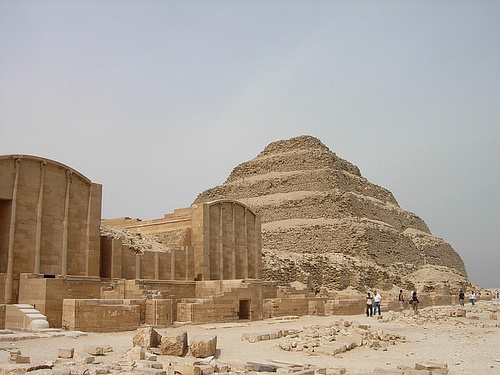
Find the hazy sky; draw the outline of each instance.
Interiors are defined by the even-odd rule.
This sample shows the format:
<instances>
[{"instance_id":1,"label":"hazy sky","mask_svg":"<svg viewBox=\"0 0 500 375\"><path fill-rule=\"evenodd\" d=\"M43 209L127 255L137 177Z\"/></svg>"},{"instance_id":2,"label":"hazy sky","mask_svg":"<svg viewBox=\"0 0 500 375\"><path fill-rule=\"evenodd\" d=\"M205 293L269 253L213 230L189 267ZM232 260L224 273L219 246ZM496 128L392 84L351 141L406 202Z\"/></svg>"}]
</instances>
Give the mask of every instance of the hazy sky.
<instances>
[{"instance_id":1,"label":"hazy sky","mask_svg":"<svg viewBox=\"0 0 500 375\"><path fill-rule=\"evenodd\" d=\"M500 286L500 202L498 189L500 185L500 1L358 1L228 0L224 1L96 0L36 1L0 0L0 154L32 154L62 162L103 186L103 218L126 216L152 219L190 205L199 193L223 182L235 166L254 157L270 142L306 134L315 136L339 156L358 166L366 179L390 190L403 208L420 216L429 226L433 234L449 242L464 260L471 280L484 286Z\"/></svg>"}]
</instances>

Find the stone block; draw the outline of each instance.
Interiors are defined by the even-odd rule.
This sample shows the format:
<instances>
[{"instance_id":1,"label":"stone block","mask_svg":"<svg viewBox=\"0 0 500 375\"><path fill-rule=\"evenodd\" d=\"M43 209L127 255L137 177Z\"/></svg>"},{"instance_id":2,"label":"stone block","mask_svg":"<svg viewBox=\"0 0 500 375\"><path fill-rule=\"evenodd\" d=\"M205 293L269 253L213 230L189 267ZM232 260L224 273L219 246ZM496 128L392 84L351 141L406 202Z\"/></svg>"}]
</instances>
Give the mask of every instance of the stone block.
<instances>
[{"instance_id":1,"label":"stone block","mask_svg":"<svg viewBox=\"0 0 500 375\"><path fill-rule=\"evenodd\" d=\"M265 363L251 362L247 362L246 366L245 364L245 369L249 371L266 372L276 372L278 367L275 365Z\"/></svg>"},{"instance_id":2,"label":"stone block","mask_svg":"<svg viewBox=\"0 0 500 375\"><path fill-rule=\"evenodd\" d=\"M153 327L147 327L145 328L141 328L137 330L133 338L133 346L140 346L146 349L152 347L156 347L160 344L161 336Z\"/></svg>"},{"instance_id":3,"label":"stone block","mask_svg":"<svg viewBox=\"0 0 500 375\"><path fill-rule=\"evenodd\" d=\"M183 356L186 354L188 345L187 344L187 331L183 331L179 333L178 332L175 336L171 336L166 334L161 335L160 344L161 354L166 355Z\"/></svg>"},{"instance_id":4,"label":"stone block","mask_svg":"<svg viewBox=\"0 0 500 375\"><path fill-rule=\"evenodd\" d=\"M203 358L215 355L216 351L217 343L217 335L200 335L192 338L190 341L191 354L197 358Z\"/></svg>"},{"instance_id":5,"label":"stone block","mask_svg":"<svg viewBox=\"0 0 500 375\"><path fill-rule=\"evenodd\" d=\"M74 352L74 348L59 348L58 351L58 357L61 358L73 358Z\"/></svg>"},{"instance_id":6,"label":"stone block","mask_svg":"<svg viewBox=\"0 0 500 375\"><path fill-rule=\"evenodd\" d=\"M75 352L73 357L76 363L81 364L89 364L94 362L95 358L95 357L86 353L82 352Z\"/></svg>"},{"instance_id":7,"label":"stone block","mask_svg":"<svg viewBox=\"0 0 500 375\"><path fill-rule=\"evenodd\" d=\"M427 370L432 372L432 374L448 374L448 365L444 363L424 362L426 363L416 363L415 365L415 369L418 370Z\"/></svg>"},{"instance_id":8,"label":"stone block","mask_svg":"<svg viewBox=\"0 0 500 375\"><path fill-rule=\"evenodd\" d=\"M326 371L326 375L345 375L346 373L346 369L343 367L338 367L334 368L327 368Z\"/></svg>"},{"instance_id":9,"label":"stone block","mask_svg":"<svg viewBox=\"0 0 500 375\"><path fill-rule=\"evenodd\" d=\"M147 367L136 367L138 368L134 368L132 372L133 374L142 375L152 375L150 374L157 375L167 375L167 370L149 368Z\"/></svg>"},{"instance_id":10,"label":"stone block","mask_svg":"<svg viewBox=\"0 0 500 375\"><path fill-rule=\"evenodd\" d=\"M347 351L347 347L345 343L337 342L331 342L327 344L323 344L313 350L317 353L334 356L343 353Z\"/></svg>"},{"instance_id":11,"label":"stone block","mask_svg":"<svg viewBox=\"0 0 500 375\"><path fill-rule=\"evenodd\" d=\"M101 356L105 355L105 352L103 347L95 346L91 345L87 345L83 347L85 352L94 356Z\"/></svg>"},{"instance_id":12,"label":"stone block","mask_svg":"<svg viewBox=\"0 0 500 375\"><path fill-rule=\"evenodd\" d=\"M214 367L207 364L199 364L193 366L193 370L195 375L210 375L214 373L215 371Z\"/></svg>"},{"instance_id":13,"label":"stone block","mask_svg":"<svg viewBox=\"0 0 500 375\"><path fill-rule=\"evenodd\" d=\"M27 356L18 355L17 357L16 355L15 363L18 364L23 364L30 363L30 358L31 357Z\"/></svg>"}]
</instances>

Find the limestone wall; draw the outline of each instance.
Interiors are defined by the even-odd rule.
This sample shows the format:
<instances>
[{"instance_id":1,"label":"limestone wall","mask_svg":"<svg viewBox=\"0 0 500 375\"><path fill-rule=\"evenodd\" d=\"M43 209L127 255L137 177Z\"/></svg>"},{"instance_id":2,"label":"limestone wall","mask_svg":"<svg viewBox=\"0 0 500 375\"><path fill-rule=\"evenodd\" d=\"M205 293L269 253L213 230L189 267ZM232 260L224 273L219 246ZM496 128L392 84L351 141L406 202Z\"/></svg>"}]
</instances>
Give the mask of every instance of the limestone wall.
<instances>
[{"instance_id":1,"label":"limestone wall","mask_svg":"<svg viewBox=\"0 0 500 375\"><path fill-rule=\"evenodd\" d=\"M146 249L137 249L130 245L126 247L116 242L120 239L104 236L101 242L102 260L101 275L109 277L137 278L167 280L194 280L198 281L242 279L246 278L257 279L262 276L261 253L261 228L259 216L238 201L222 200L192 206L187 209L177 210L161 219L143 221L126 218L103 220L103 225L116 227L139 233L153 240L164 249L157 251Z\"/></svg>"},{"instance_id":2,"label":"limestone wall","mask_svg":"<svg viewBox=\"0 0 500 375\"><path fill-rule=\"evenodd\" d=\"M69 167L57 162L33 156L19 155L0 156L0 273L6 274L6 285L0 293L7 302L14 302L18 299L13 288L14 275L29 273L56 275L98 276L100 232L101 198L101 185L93 183L87 178Z\"/></svg>"},{"instance_id":3,"label":"limestone wall","mask_svg":"<svg viewBox=\"0 0 500 375\"><path fill-rule=\"evenodd\" d=\"M20 284L19 303L24 303L33 305L36 309L46 316L51 327L61 327L63 308L63 300L66 298L81 298L85 299L96 298L100 298L100 294L101 282L99 278L74 277L58 278L44 278L43 275L21 274Z\"/></svg>"},{"instance_id":4,"label":"limestone wall","mask_svg":"<svg viewBox=\"0 0 500 375\"><path fill-rule=\"evenodd\" d=\"M135 330L141 323L141 310L146 311L145 300L101 300L69 299L65 299L63 303L63 310L62 327L71 330L77 330L91 332L109 332Z\"/></svg>"}]
</instances>

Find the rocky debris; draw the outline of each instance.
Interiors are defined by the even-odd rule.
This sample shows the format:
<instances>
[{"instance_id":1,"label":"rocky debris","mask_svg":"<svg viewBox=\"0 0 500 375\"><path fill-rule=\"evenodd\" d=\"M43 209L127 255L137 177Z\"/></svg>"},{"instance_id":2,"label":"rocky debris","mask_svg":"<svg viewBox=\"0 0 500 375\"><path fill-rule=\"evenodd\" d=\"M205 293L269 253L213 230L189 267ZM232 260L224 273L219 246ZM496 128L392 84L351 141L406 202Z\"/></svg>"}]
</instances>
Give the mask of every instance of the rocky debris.
<instances>
[{"instance_id":1,"label":"rocky debris","mask_svg":"<svg viewBox=\"0 0 500 375\"><path fill-rule=\"evenodd\" d=\"M389 345L394 345L398 342L405 342L405 337L393 334L386 334L381 330L371 330L369 326L356 322L352 322L344 320L340 320L329 326L324 326L304 327L303 331L289 335L277 344L282 350L289 351L303 351L312 354L337 355L364 345L375 350L386 350Z\"/></svg>"},{"instance_id":2,"label":"rocky debris","mask_svg":"<svg viewBox=\"0 0 500 375\"><path fill-rule=\"evenodd\" d=\"M160 243L152 237L133 231L125 229L101 225L100 230L101 236L105 236L121 240L123 245L127 246L135 252L142 254L147 251L160 252L165 252L166 250L165 246Z\"/></svg>"},{"instance_id":3,"label":"rocky debris","mask_svg":"<svg viewBox=\"0 0 500 375\"><path fill-rule=\"evenodd\" d=\"M362 176L358 167L339 157L328 149L319 139L309 136L301 136L271 143L255 158L236 166L223 184L201 192L193 203L199 203L222 199L235 199L245 204L262 217L263 278L285 286L295 281L302 282L312 289L324 287L333 290L342 290L350 286L360 291L373 288L388 290L394 287L420 291L453 292L470 285L463 261L450 245L440 238L433 236L424 221L416 215L401 208L390 191L372 183Z\"/></svg>"}]
</instances>

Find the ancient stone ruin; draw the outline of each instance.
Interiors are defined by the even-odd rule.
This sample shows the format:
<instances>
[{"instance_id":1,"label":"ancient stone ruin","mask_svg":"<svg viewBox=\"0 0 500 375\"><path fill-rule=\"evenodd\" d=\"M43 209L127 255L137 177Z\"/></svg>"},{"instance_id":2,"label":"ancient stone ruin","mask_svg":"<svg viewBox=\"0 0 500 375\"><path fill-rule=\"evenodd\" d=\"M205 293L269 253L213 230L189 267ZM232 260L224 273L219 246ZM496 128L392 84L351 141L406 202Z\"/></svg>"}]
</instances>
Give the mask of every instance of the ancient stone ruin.
<instances>
[{"instance_id":1,"label":"ancient stone ruin","mask_svg":"<svg viewBox=\"0 0 500 375\"><path fill-rule=\"evenodd\" d=\"M338 157L315 137L303 136L270 144L256 158L236 167L224 184L201 193L190 207L178 209L162 218L146 221L128 218L101 220L102 186L62 163L34 156L22 155L0 155L0 329L37 330L56 327L74 330L102 332L131 330L143 325L168 326L178 322L194 323L248 321L288 315L357 314L364 309L364 291L375 288L386 290L383 309L396 308L395 289L419 290L422 307L452 303L455 297L451 292L469 285L465 268L460 256L443 240L432 235L423 220L399 207L392 194L362 177L357 167ZM351 293L356 288L361 294Z\"/></svg>"},{"instance_id":2,"label":"ancient stone ruin","mask_svg":"<svg viewBox=\"0 0 500 375\"><path fill-rule=\"evenodd\" d=\"M336 290L352 287L362 292L371 288L390 289L394 288L415 289L448 293L465 287L468 283L466 270L463 261L450 245L440 238L433 236L425 222L416 215L401 208L391 192L370 182L360 174L358 167L339 157L318 139L310 136L302 136L271 143L253 159L237 165L223 184L207 190L196 197L195 204L220 199L233 199L243 203L260 215L262 226L263 278L285 286L297 280L311 289L325 288Z\"/></svg>"}]
</instances>

